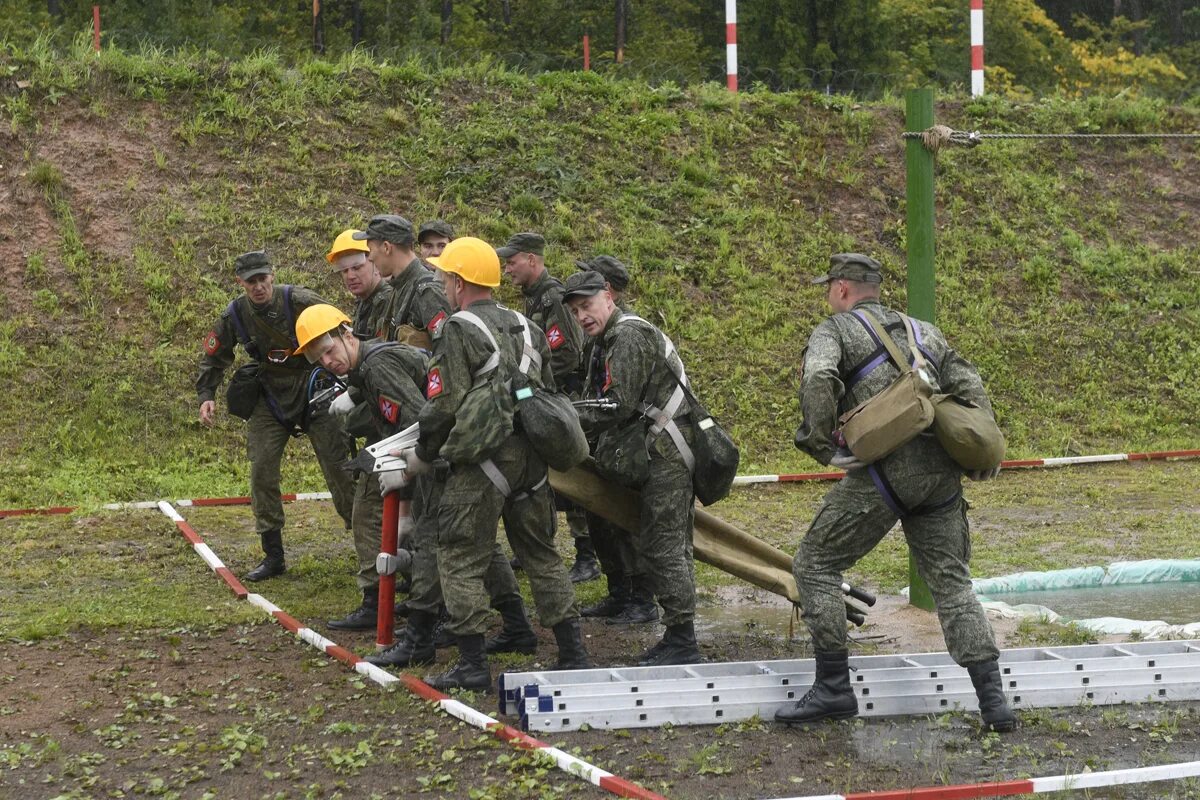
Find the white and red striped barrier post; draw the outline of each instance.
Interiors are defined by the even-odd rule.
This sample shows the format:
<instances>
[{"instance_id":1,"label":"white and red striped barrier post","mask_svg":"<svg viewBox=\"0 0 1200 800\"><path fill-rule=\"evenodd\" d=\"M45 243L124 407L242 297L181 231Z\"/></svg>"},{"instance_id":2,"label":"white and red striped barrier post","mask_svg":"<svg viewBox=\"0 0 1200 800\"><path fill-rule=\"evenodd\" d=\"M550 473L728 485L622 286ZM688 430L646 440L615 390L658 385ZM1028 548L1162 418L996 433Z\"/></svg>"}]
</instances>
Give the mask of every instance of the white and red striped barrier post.
<instances>
[{"instance_id":1,"label":"white and red striped barrier post","mask_svg":"<svg viewBox=\"0 0 1200 800\"><path fill-rule=\"evenodd\" d=\"M983 28L984 24L983 9L983 0L970 0L971 68L971 95L976 98L984 93L984 49Z\"/></svg>"},{"instance_id":2,"label":"white and red striped barrier post","mask_svg":"<svg viewBox=\"0 0 1200 800\"><path fill-rule=\"evenodd\" d=\"M727 67L727 89L733 93L738 91L738 82L737 65L736 0L726 0L725 4L726 10L726 45Z\"/></svg>"}]
</instances>

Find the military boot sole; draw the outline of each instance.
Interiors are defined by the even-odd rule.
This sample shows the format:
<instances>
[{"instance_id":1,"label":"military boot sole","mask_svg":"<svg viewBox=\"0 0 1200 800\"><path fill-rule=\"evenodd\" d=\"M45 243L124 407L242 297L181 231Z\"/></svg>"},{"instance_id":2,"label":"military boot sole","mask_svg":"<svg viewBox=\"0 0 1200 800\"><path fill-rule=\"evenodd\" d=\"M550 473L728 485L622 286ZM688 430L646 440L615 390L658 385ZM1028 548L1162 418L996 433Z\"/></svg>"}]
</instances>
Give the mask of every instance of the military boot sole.
<instances>
[{"instance_id":1,"label":"military boot sole","mask_svg":"<svg viewBox=\"0 0 1200 800\"><path fill-rule=\"evenodd\" d=\"M606 619L606 624L613 625L631 625L646 624L656 622L661 618L657 606L646 604L644 605L631 605L618 614Z\"/></svg>"},{"instance_id":2,"label":"military boot sole","mask_svg":"<svg viewBox=\"0 0 1200 800\"><path fill-rule=\"evenodd\" d=\"M449 691L455 689L462 689L487 692L492 690L492 679L490 673L461 670L456 668L446 672L426 678L426 683L439 691Z\"/></svg>"},{"instance_id":3,"label":"military boot sole","mask_svg":"<svg viewBox=\"0 0 1200 800\"><path fill-rule=\"evenodd\" d=\"M286 572L286 565L281 564L277 566L261 564L244 576L244 580L252 582L257 582L285 574Z\"/></svg>"},{"instance_id":4,"label":"military boot sole","mask_svg":"<svg viewBox=\"0 0 1200 800\"><path fill-rule=\"evenodd\" d=\"M344 618L327 622L327 627L337 630L360 631L375 630L377 626L377 609L364 609L360 612L356 611Z\"/></svg>"},{"instance_id":5,"label":"military boot sole","mask_svg":"<svg viewBox=\"0 0 1200 800\"><path fill-rule=\"evenodd\" d=\"M436 662L436 654L431 651L420 651L390 657L386 655L387 651L383 653L368 656L363 660L378 667L394 667L427 666Z\"/></svg>"},{"instance_id":6,"label":"military boot sole","mask_svg":"<svg viewBox=\"0 0 1200 800\"><path fill-rule=\"evenodd\" d=\"M1000 733L1006 733L1014 731L1019 726L1015 717L991 721L985 719L983 722L984 727L989 730Z\"/></svg>"},{"instance_id":7,"label":"military boot sole","mask_svg":"<svg viewBox=\"0 0 1200 800\"><path fill-rule=\"evenodd\" d=\"M781 710L776 712L775 717L775 721L790 727L794 725L806 725L828 720L834 721L853 718L859 714L856 708L855 710L837 711L832 711L821 713L817 715L803 718L788 718L787 712Z\"/></svg>"}]
</instances>

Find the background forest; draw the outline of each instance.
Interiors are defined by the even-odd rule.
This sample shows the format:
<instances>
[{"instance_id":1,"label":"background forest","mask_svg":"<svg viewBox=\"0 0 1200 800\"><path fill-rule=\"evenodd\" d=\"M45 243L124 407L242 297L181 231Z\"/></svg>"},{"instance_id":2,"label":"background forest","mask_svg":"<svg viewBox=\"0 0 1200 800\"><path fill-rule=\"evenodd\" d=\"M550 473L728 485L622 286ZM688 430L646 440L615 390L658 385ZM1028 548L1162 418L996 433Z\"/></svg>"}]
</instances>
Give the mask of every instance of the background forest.
<instances>
[{"instance_id":1,"label":"background forest","mask_svg":"<svg viewBox=\"0 0 1200 800\"><path fill-rule=\"evenodd\" d=\"M260 49L275 49L287 60L340 56L357 46L369 49L378 58L405 59L416 57L443 65L490 59L526 71L582 68L582 36L590 36L593 69L615 71L654 82L724 80L724 0L320 0L108 0L100 3L105 41L131 50L141 46L202 51L235 58ZM919 82L961 90L969 75L968 0L743 0L737 11L741 85L878 95ZM1020 98L1057 92L1072 94L1139 92L1182 102L1194 97L1200 84L1200 4L1186 0L988 0L984 3L988 91ZM0 38L15 46L40 33L63 45L90 29L92 0L0 0Z\"/></svg>"}]
</instances>

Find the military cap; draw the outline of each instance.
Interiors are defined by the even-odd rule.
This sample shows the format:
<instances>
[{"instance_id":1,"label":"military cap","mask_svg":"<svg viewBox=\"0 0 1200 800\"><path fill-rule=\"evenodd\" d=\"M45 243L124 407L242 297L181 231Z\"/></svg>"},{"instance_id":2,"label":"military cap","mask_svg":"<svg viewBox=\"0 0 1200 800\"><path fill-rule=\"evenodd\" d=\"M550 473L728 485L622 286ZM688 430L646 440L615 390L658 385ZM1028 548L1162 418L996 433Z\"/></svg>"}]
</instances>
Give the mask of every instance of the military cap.
<instances>
[{"instance_id":1,"label":"military cap","mask_svg":"<svg viewBox=\"0 0 1200 800\"><path fill-rule=\"evenodd\" d=\"M630 278L628 270L624 264L615 257L607 255L597 255L587 262L587 268L600 273L614 290L623 291L628 285Z\"/></svg>"},{"instance_id":2,"label":"military cap","mask_svg":"<svg viewBox=\"0 0 1200 800\"><path fill-rule=\"evenodd\" d=\"M605 290L605 278L599 273L590 269L573 274L567 278L564 287L563 300L593 296Z\"/></svg>"},{"instance_id":3,"label":"military cap","mask_svg":"<svg viewBox=\"0 0 1200 800\"><path fill-rule=\"evenodd\" d=\"M235 273L238 278L247 279L256 275L272 272L272 267L265 251L258 250L240 254L235 261Z\"/></svg>"},{"instance_id":4,"label":"military cap","mask_svg":"<svg viewBox=\"0 0 1200 800\"><path fill-rule=\"evenodd\" d=\"M545 239L539 234L531 232L522 232L512 235L504 246L495 249L497 254L503 260L521 252L531 253L540 256L544 255Z\"/></svg>"},{"instance_id":5,"label":"military cap","mask_svg":"<svg viewBox=\"0 0 1200 800\"><path fill-rule=\"evenodd\" d=\"M412 243L413 237L412 223L407 219L398 215L385 214L372 217L365 230L353 234L352 238L356 240L379 240L402 244Z\"/></svg>"},{"instance_id":6,"label":"military cap","mask_svg":"<svg viewBox=\"0 0 1200 800\"><path fill-rule=\"evenodd\" d=\"M420 226L417 238L418 243L422 241L426 234L431 233L453 240L455 237L454 229L449 223L443 220L437 219L438 220L427 221Z\"/></svg>"},{"instance_id":7,"label":"military cap","mask_svg":"<svg viewBox=\"0 0 1200 800\"><path fill-rule=\"evenodd\" d=\"M813 280L812 284L823 284L835 279L843 279L861 282L876 283L882 283L882 268L879 262L868 256L857 253L841 253L831 256L829 272Z\"/></svg>"}]
</instances>

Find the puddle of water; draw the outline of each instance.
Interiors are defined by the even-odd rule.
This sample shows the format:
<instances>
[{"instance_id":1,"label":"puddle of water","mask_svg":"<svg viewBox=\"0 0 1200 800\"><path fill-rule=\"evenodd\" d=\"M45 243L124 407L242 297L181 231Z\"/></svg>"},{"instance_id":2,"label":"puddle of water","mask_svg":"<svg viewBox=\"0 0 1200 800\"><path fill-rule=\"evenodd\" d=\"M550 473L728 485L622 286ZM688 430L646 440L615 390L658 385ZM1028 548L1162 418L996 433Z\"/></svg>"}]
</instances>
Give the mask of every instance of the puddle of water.
<instances>
[{"instance_id":1,"label":"puddle of water","mask_svg":"<svg viewBox=\"0 0 1200 800\"><path fill-rule=\"evenodd\" d=\"M706 604L698 604L696 611L695 625L697 632L732 634L754 633L783 639L787 637L792 605L785 604L750 604L710 606ZM795 630L804 630L803 623L797 620Z\"/></svg>"},{"instance_id":2,"label":"puddle of water","mask_svg":"<svg viewBox=\"0 0 1200 800\"><path fill-rule=\"evenodd\" d=\"M1102 617L1116 617L1137 620L1159 620L1172 624L1188 624L1200 621L1200 582L1177 582L1102 586L1029 592L1008 592L989 595L989 599L1015 605L1028 603L1047 607L1067 619L1075 620Z\"/></svg>"}]
</instances>

